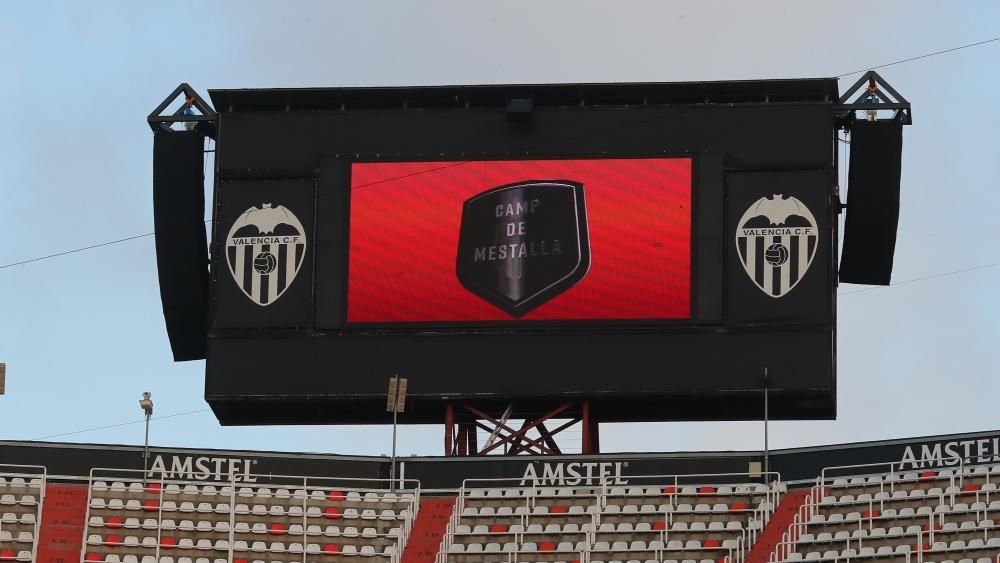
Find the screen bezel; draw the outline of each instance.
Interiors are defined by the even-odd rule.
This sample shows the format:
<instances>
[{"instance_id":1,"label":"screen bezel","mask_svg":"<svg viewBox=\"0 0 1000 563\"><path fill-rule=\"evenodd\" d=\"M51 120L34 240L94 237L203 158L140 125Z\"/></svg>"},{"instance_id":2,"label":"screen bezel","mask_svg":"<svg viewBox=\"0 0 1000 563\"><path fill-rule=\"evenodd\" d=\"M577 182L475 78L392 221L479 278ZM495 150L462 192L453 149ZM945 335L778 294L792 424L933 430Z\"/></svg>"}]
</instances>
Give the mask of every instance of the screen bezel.
<instances>
[{"instance_id":1,"label":"screen bezel","mask_svg":"<svg viewBox=\"0 0 1000 563\"><path fill-rule=\"evenodd\" d=\"M698 261L700 243L698 235L703 222L699 193L707 187L702 184L701 155L688 153L663 153L652 154L551 154L468 156L441 155L399 158L384 158L355 156L341 159L344 163L341 181L345 187L344 203L346 214L342 262L343 280L341 301L342 313L340 330L346 333L391 332L415 332L420 333L476 331L481 332L530 332L534 330L569 329L601 329L620 330L624 328L644 329L688 328L702 324L698 305L700 265ZM630 159L688 159L691 165L691 224L690 231L689 318L614 319L522 320L442 321L382 322L348 322L350 282L350 256L352 173L354 164L436 162L470 162L536 160L625 160Z\"/></svg>"}]
</instances>

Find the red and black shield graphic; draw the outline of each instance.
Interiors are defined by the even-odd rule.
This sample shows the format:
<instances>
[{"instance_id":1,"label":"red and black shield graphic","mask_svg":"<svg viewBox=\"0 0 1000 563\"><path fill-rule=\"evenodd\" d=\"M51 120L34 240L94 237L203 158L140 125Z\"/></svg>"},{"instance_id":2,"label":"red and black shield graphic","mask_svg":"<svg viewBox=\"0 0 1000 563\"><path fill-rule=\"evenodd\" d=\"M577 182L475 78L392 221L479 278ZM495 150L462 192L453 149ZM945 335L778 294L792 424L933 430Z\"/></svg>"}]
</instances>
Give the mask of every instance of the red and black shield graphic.
<instances>
[{"instance_id":1,"label":"red and black shield graphic","mask_svg":"<svg viewBox=\"0 0 1000 563\"><path fill-rule=\"evenodd\" d=\"M501 186L481 193L464 202L458 249L456 270L459 281L465 288L516 318L520 317L573 286L585 277L590 265L590 252L583 184L577 182L562 180L532 180Z\"/></svg>"}]
</instances>

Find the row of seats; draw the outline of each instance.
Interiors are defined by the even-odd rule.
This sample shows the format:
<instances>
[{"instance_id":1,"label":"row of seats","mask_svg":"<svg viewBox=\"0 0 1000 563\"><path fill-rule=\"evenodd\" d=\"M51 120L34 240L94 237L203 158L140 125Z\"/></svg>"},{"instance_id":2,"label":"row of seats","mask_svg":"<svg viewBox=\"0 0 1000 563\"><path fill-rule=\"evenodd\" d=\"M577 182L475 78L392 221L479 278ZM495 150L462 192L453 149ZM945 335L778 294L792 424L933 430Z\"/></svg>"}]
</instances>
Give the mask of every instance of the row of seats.
<instances>
[{"instance_id":1,"label":"row of seats","mask_svg":"<svg viewBox=\"0 0 1000 563\"><path fill-rule=\"evenodd\" d=\"M86 553L83 559L83 563L158 563L216 563L230 563L229 558L188 557L184 556L175 558L171 556L163 556L157 557L148 555L140 556L128 554L121 556L114 554ZM355 556L378 557L380 554L372 554L367 551L360 551L354 546L344 546L343 551L335 551L324 554L320 561L336 561L335 557L342 556ZM269 559L255 559L233 558L232 563L302 563L295 560ZM30 552L29 558L24 561L30 561Z\"/></svg>"},{"instance_id":2,"label":"row of seats","mask_svg":"<svg viewBox=\"0 0 1000 563\"><path fill-rule=\"evenodd\" d=\"M115 498L106 501L104 498L97 497L90 500L90 508L94 510L102 510L142 512L171 512L190 513L243 514L298 517L320 518L367 519L394 520L407 510L398 511L391 509L365 509L329 507L322 509L316 506L310 506L304 510L302 506L266 505L257 504L253 505L237 504L232 508L226 503L213 504L206 502L181 502L165 501L161 503L155 500L140 501L136 499L123 500Z\"/></svg>"},{"instance_id":3,"label":"row of seats","mask_svg":"<svg viewBox=\"0 0 1000 563\"><path fill-rule=\"evenodd\" d=\"M236 522L231 526L229 521L183 520L179 522L167 519L161 521L151 518L145 519L141 522L136 518L109 517L106 522L101 516L90 516L88 524L89 528L130 529L159 530L168 531L172 530L193 531L204 533L228 534L231 530L237 534L249 534L281 536L289 535L294 536L308 535L321 536L339 536L354 537L368 533L377 534L377 527L364 527L360 533L357 527L329 525L324 528L318 525L310 525L274 523L267 524L262 522L251 523L245 522ZM390 534L399 534L401 527L388 528Z\"/></svg>"},{"instance_id":4,"label":"row of seats","mask_svg":"<svg viewBox=\"0 0 1000 563\"><path fill-rule=\"evenodd\" d=\"M736 512L751 510L746 503L735 503L731 505L722 503L694 505L684 503L676 505L668 504L655 505L651 504L609 504L602 507L595 504L585 506L577 504L573 505L536 505L532 507L524 506L468 506L464 507L462 515L467 517L486 516L505 516L559 514L627 514L682 513L704 514Z\"/></svg>"},{"instance_id":5,"label":"row of seats","mask_svg":"<svg viewBox=\"0 0 1000 563\"><path fill-rule=\"evenodd\" d=\"M607 497L647 497L678 496L704 497L713 496L744 496L768 493L768 486L761 484L749 485L724 485L712 486L706 485L634 487L611 487L604 493L594 487L541 487L501 489L497 488L472 488L467 491L468 499L482 498L565 498L577 496L592 495L599 493Z\"/></svg>"},{"instance_id":6,"label":"row of seats","mask_svg":"<svg viewBox=\"0 0 1000 563\"><path fill-rule=\"evenodd\" d=\"M413 495L406 493L398 494L392 491L365 491L315 488L311 489L292 488L244 487L187 484L183 485L172 483L151 483L115 481L109 484L104 481L94 481L91 487L92 492L125 498L144 498L150 494L156 495L185 497L221 497L254 499L303 500L318 502L345 503L391 503L405 502L411 499Z\"/></svg>"},{"instance_id":7,"label":"row of seats","mask_svg":"<svg viewBox=\"0 0 1000 563\"><path fill-rule=\"evenodd\" d=\"M341 551L341 544L333 543L318 544L314 543L303 544L299 542L286 543L278 541L267 542L261 541L247 542L239 539L231 543L226 540L212 540L205 538L195 540L191 538L157 537L122 536L114 535L102 536L92 533L87 539L87 546L128 547L139 547L164 550L181 549L227 552L231 550L235 552L284 553L335 553ZM360 548L373 554L377 553L374 545L355 546L352 544L344 544ZM380 551L387 554L393 551L393 546L386 546Z\"/></svg>"}]
</instances>

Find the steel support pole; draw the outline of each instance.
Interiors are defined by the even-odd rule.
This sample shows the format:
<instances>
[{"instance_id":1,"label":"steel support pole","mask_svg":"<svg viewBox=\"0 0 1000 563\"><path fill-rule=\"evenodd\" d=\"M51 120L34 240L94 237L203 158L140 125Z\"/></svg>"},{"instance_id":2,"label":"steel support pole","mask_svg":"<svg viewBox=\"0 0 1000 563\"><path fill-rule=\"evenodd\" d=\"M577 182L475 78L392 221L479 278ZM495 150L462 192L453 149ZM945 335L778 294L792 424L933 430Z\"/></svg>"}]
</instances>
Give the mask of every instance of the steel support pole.
<instances>
[{"instance_id":1,"label":"steel support pole","mask_svg":"<svg viewBox=\"0 0 1000 563\"><path fill-rule=\"evenodd\" d=\"M450 402L446 404L445 411L445 456L454 456L454 451L453 443L454 437L454 405Z\"/></svg>"},{"instance_id":2,"label":"steel support pole","mask_svg":"<svg viewBox=\"0 0 1000 563\"><path fill-rule=\"evenodd\" d=\"M769 474L769 400L768 377L768 370L765 366L764 371L764 465L765 479L769 479L768 472Z\"/></svg>"},{"instance_id":3,"label":"steel support pole","mask_svg":"<svg viewBox=\"0 0 1000 563\"><path fill-rule=\"evenodd\" d=\"M392 448L391 455L390 482L390 491L395 491L396 460L397 423L398 410L394 405L393 412Z\"/></svg>"},{"instance_id":4,"label":"steel support pole","mask_svg":"<svg viewBox=\"0 0 1000 563\"><path fill-rule=\"evenodd\" d=\"M144 450L143 454L144 464L144 470L143 481L145 482L147 475L148 471L149 443L149 430L151 414L146 412L145 421L145 429Z\"/></svg>"}]
</instances>

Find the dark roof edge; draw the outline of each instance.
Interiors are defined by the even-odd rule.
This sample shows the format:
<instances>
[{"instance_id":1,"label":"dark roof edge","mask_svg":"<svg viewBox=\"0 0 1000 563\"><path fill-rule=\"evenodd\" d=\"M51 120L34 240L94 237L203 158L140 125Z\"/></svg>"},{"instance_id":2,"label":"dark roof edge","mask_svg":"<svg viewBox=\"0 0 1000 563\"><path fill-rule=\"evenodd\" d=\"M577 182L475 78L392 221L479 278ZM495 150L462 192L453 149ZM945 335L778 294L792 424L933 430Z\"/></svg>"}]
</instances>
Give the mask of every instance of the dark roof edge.
<instances>
[{"instance_id":1,"label":"dark roof edge","mask_svg":"<svg viewBox=\"0 0 1000 563\"><path fill-rule=\"evenodd\" d=\"M777 101L784 102L806 101L810 102L821 101L836 102L839 96L837 78L797 78L790 79L735 80L725 81L517 84L437 85L407 86L361 86L281 88L210 89L209 93L218 111L247 111L277 109L323 109L344 106L395 105L412 104L414 108L429 105L437 107L454 107L495 105L513 97L531 97L540 105L578 105L660 103L728 103Z\"/></svg>"},{"instance_id":2,"label":"dark roof edge","mask_svg":"<svg viewBox=\"0 0 1000 563\"><path fill-rule=\"evenodd\" d=\"M870 441L829 444L769 450L771 454L788 454L870 447L944 441L957 441L1000 434L1000 430L987 430L975 432L908 437ZM294 452L245 450L160 446L150 445L158 452L194 454L209 452L236 455L246 454L254 456L281 457L297 457L362 461L388 461L387 457L335 454L328 454L317 452ZM656 457L691 458L763 455L763 451L752 450L736 451L717 450L713 451L643 452L610 452L598 454L569 454L551 457L568 458L615 458ZM79 443L9 440L0 442L0 446L22 446L79 449L112 449L142 451L142 445L110 444L83 444ZM399 461L488 461L510 458L510 456L462 457L422 456L399 456ZM528 459L518 455L515 459Z\"/></svg>"}]
</instances>

